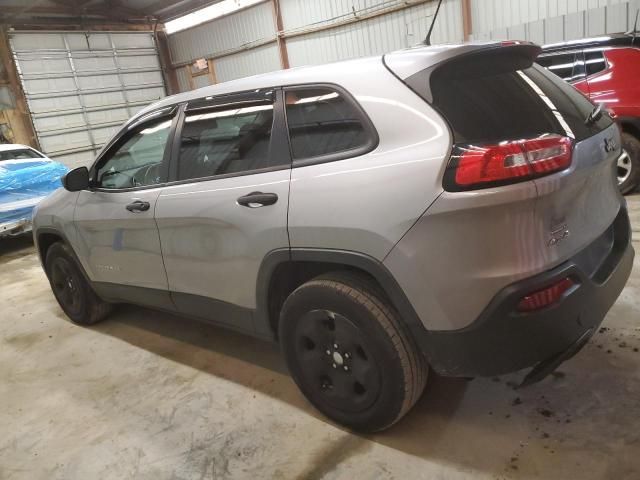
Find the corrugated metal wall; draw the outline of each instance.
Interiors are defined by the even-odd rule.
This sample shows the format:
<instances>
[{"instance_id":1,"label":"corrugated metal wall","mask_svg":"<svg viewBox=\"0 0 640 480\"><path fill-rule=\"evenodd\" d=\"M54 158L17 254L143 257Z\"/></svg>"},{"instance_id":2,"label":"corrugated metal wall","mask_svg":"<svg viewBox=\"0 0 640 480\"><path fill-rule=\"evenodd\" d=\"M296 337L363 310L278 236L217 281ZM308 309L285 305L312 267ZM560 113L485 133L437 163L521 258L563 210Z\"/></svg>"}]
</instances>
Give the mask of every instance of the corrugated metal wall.
<instances>
[{"instance_id":1,"label":"corrugated metal wall","mask_svg":"<svg viewBox=\"0 0 640 480\"><path fill-rule=\"evenodd\" d=\"M420 0L280 0L285 36L294 35L286 39L290 66L316 64L381 53L417 44L425 37L436 2ZM168 40L173 64L177 66L178 81L181 92L191 88L188 66L198 58L214 58L216 80L220 82L279 69L281 65L276 38L276 25L272 3L268 1L184 31L169 35ZM433 34L433 43L456 42L463 40L460 0L445 0ZM304 33L308 28L315 29L333 24L333 28L313 33ZM340 26L335 25L368 16L372 18Z\"/></svg>"},{"instance_id":2,"label":"corrugated metal wall","mask_svg":"<svg viewBox=\"0 0 640 480\"><path fill-rule=\"evenodd\" d=\"M225 16L189 29L178 32L169 36L169 44L173 65L182 65L193 62L196 58L213 57L246 47L262 43L266 40L275 40L276 34L271 2L267 1L245 9L235 14Z\"/></svg>"},{"instance_id":3,"label":"corrugated metal wall","mask_svg":"<svg viewBox=\"0 0 640 480\"><path fill-rule=\"evenodd\" d=\"M369 55L379 54L419 43L424 38L437 2L418 0L279 0L290 66L310 65ZM472 39L523 39L542 44L627 30L631 28L640 0L471 0ZM279 69L281 64L276 38L276 25L272 3L268 1L168 37L173 63L178 66L178 78L181 91L205 83L205 79L191 81L186 66L198 58L213 58L217 82ZM432 37L433 44L463 41L462 0L445 0Z\"/></svg>"},{"instance_id":4,"label":"corrugated metal wall","mask_svg":"<svg viewBox=\"0 0 640 480\"><path fill-rule=\"evenodd\" d=\"M189 74L187 68L177 68L176 70L178 82L178 86L181 92L187 91L191 89L189 81Z\"/></svg>"},{"instance_id":5,"label":"corrugated metal wall","mask_svg":"<svg viewBox=\"0 0 640 480\"><path fill-rule=\"evenodd\" d=\"M40 146L45 154L62 162L71 167L89 164L102 146L125 121L146 105L165 95L164 84L152 32L111 33L107 32L44 32L10 32L11 46Z\"/></svg>"},{"instance_id":6,"label":"corrugated metal wall","mask_svg":"<svg viewBox=\"0 0 640 480\"><path fill-rule=\"evenodd\" d=\"M426 35L435 7L435 2L429 2L328 30L294 37L287 40L287 49L291 66L297 66L322 63L363 56L380 54L420 43ZM305 2L301 0L281 0L285 32L303 25L327 23L328 19L343 19L350 14L352 6L364 14L375 12L375 7L390 9L410 2L384 1L369 1L336 0L324 2ZM461 42L463 36L460 0L445 0L432 36L432 43L442 43Z\"/></svg>"},{"instance_id":7,"label":"corrugated metal wall","mask_svg":"<svg viewBox=\"0 0 640 480\"><path fill-rule=\"evenodd\" d=\"M277 45L274 43L266 45L220 58L215 61L215 71L218 82L223 82L251 75L277 70L281 68Z\"/></svg>"},{"instance_id":8,"label":"corrugated metal wall","mask_svg":"<svg viewBox=\"0 0 640 480\"><path fill-rule=\"evenodd\" d=\"M499 39L522 39L544 44L625 31L632 28L636 12L640 6L640 0L540 0L536 1L522 0L472 0L472 19L473 31L472 38L476 40Z\"/></svg>"},{"instance_id":9,"label":"corrugated metal wall","mask_svg":"<svg viewBox=\"0 0 640 480\"><path fill-rule=\"evenodd\" d=\"M242 77L279 69L281 64L276 42L276 29L272 4L270 0L181 32L170 35L168 39L172 63L177 66L178 81L180 92L191 89L189 65L199 58L215 58L215 73L218 83ZM195 77L192 84L197 88L208 84L208 77Z\"/></svg>"}]
</instances>

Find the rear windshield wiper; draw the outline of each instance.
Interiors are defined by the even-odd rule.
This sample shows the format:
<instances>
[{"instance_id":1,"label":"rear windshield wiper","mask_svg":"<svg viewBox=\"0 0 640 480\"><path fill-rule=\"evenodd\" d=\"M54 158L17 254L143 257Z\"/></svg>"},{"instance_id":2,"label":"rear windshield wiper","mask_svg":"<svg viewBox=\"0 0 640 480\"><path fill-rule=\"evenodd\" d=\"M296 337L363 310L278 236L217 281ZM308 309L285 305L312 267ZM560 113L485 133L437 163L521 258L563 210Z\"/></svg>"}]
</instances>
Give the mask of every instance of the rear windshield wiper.
<instances>
[{"instance_id":1,"label":"rear windshield wiper","mask_svg":"<svg viewBox=\"0 0 640 480\"><path fill-rule=\"evenodd\" d=\"M602 104L597 104L599 105L596 105L588 116L585 121L585 125L587 126L591 126L592 125L602 117L603 112L603 108Z\"/></svg>"}]
</instances>

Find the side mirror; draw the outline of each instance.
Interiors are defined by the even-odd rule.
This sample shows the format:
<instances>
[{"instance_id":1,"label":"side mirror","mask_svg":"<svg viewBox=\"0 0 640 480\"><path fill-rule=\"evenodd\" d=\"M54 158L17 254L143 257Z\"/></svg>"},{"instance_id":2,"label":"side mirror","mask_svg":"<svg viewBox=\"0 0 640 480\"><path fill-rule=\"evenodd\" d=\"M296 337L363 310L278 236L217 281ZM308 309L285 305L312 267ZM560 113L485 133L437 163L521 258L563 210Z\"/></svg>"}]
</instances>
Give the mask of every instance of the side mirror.
<instances>
[{"instance_id":1,"label":"side mirror","mask_svg":"<svg viewBox=\"0 0 640 480\"><path fill-rule=\"evenodd\" d=\"M68 172L61 179L63 187L67 190L73 192L84 190L89 188L89 172L87 167L79 167Z\"/></svg>"}]
</instances>

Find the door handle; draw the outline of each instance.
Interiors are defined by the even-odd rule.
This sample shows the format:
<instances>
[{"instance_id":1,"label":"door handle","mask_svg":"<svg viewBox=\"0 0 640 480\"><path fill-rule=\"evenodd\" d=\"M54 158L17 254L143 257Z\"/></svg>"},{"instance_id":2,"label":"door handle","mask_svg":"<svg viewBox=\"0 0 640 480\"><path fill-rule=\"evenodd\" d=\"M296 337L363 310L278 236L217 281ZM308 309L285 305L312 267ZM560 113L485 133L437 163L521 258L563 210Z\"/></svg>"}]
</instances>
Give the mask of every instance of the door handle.
<instances>
[{"instance_id":1,"label":"door handle","mask_svg":"<svg viewBox=\"0 0 640 480\"><path fill-rule=\"evenodd\" d=\"M133 202L127 205L126 204L126 209L131 212L140 212L149 210L150 206L150 203L146 201L138 200L134 200Z\"/></svg>"},{"instance_id":2,"label":"door handle","mask_svg":"<svg viewBox=\"0 0 640 480\"><path fill-rule=\"evenodd\" d=\"M264 206L271 205L276 203L278 199L278 195L274 193L253 192L247 195L237 198L237 202L239 205L251 208L258 208Z\"/></svg>"}]
</instances>

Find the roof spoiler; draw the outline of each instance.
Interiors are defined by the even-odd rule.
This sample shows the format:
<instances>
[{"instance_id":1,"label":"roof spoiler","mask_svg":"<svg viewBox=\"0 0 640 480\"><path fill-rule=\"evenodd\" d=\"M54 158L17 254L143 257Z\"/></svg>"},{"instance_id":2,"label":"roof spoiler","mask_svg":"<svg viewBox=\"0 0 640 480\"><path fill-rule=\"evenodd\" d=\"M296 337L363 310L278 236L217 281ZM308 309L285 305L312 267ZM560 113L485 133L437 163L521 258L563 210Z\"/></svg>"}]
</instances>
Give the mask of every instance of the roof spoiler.
<instances>
[{"instance_id":1,"label":"roof spoiler","mask_svg":"<svg viewBox=\"0 0 640 480\"><path fill-rule=\"evenodd\" d=\"M427 68L431 68L466 55L495 53L507 50L520 52L525 56L530 56L533 61L541 51L541 47L533 43L524 41L511 40L501 42L469 43L454 45L443 45L428 47L422 45L385 54L383 58L384 63L394 74L403 80L416 73Z\"/></svg>"},{"instance_id":2,"label":"roof spoiler","mask_svg":"<svg viewBox=\"0 0 640 480\"><path fill-rule=\"evenodd\" d=\"M542 50L540 46L530 42L520 41L497 42L474 44L468 44L430 48L426 47L410 49L385 55L382 60L388 69L414 91L420 86L421 96L431 103L432 99L429 87L426 92L423 86L430 85L431 77L435 72L445 70L451 71L461 67L470 73L470 67L480 71L486 71L498 63L511 65L512 68L517 70L529 68Z\"/></svg>"}]
</instances>

